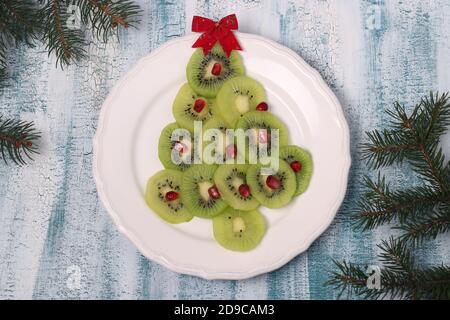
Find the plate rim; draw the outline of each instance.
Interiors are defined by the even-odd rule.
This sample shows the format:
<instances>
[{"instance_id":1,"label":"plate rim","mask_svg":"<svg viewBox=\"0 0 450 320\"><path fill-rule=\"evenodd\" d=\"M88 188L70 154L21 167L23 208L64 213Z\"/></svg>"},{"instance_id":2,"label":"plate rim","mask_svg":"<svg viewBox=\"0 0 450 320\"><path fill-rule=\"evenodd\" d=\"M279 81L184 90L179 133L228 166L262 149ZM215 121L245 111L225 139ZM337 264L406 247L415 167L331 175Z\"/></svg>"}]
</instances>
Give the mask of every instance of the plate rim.
<instances>
[{"instance_id":1,"label":"plate rim","mask_svg":"<svg viewBox=\"0 0 450 320\"><path fill-rule=\"evenodd\" d=\"M174 272L195 276L209 280L239 280L246 279L278 269L300 254L307 251L320 235L328 229L335 217L346 195L351 164L350 131L341 104L334 93L323 79L319 72L303 60L296 52L289 48L265 37L249 33L235 32L239 37L259 41L272 48L281 52L296 63L300 64L305 73L312 80L314 85L330 102L334 106L336 114L343 131L343 169L341 175L341 184L339 192L332 206L330 206L328 219L323 221L320 227L303 242L285 253L281 258L269 265L264 265L245 272L213 272L181 265L167 259L162 253L154 252L138 239L122 224L121 219L112 206L107 196L99 171L99 154L100 142L104 128L110 102L127 80L140 70L140 66L156 56L165 49L177 42L192 38L196 34L188 34L184 36L169 40L138 60L136 64L120 78L110 91L101 108L96 132L93 138L93 155L92 172L100 200L119 231L131 241L144 256Z\"/></svg>"}]
</instances>

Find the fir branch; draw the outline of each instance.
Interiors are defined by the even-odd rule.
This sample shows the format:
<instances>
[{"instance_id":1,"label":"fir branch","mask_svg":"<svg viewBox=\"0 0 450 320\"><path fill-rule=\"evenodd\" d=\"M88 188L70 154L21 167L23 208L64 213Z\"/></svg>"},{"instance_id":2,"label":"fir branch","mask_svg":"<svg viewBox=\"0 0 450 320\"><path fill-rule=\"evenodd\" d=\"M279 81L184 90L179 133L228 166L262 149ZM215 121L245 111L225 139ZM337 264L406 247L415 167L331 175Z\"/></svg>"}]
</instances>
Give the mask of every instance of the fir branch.
<instances>
[{"instance_id":1,"label":"fir branch","mask_svg":"<svg viewBox=\"0 0 450 320\"><path fill-rule=\"evenodd\" d=\"M392 190L385 178L379 174L377 181L367 177L363 179L366 190L358 202L354 218L356 227L366 230L391 222L395 222L394 228L402 231L402 235L396 240L383 241L379 248L381 252L379 258L383 265L381 272L382 286L380 290L369 289L366 283L368 278L362 267L344 261L335 263L339 271L333 273L327 284L333 286L342 293L354 294L371 299L388 298L433 299L450 299L450 267L444 265L428 268L419 268L416 264L410 249L428 239L435 239L438 235L450 231L450 162L446 163L442 149L439 145L440 139L450 124L450 113L449 94L431 94L414 107L409 116L404 106L395 103L393 109L386 111L390 118L389 127L382 131L375 130L367 133L369 142L362 145L363 157L371 168L378 168L407 161L411 167L424 181L423 185L400 190Z\"/></svg>"},{"instance_id":2,"label":"fir branch","mask_svg":"<svg viewBox=\"0 0 450 320\"><path fill-rule=\"evenodd\" d=\"M368 268L363 268L352 263L345 261L341 262L333 260L334 264L338 271L333 271L329 280L325 284L332 287L338 291L338 298L342 297L345 293L349 296L354 295L362 296L367 298L367 295L371 293L372 291L368 289L367 284L368 276L365 271Z\"/></svg>"},{"instance_id":3,"label":"fir branch","mask_svg":"<svg viewBox=\"0 0 450 320\"><path fill-rule=\"evenodd\" d=\"M86 24L91 24L93 33L100 39L101 38L106 42L108 37L115 33L118 27L122 27L127 28L136 24L137 24L139 16L141 12L140 8L131 1L92 0L78 0L77 4L80 8L82 21Z\"/></svg>"},{"instance_id":4,"label":"fir branch","mask_svg":"<svg viewBox=\"0 0 450 320\"><path fill-rule=\"evenodd\" d=\"M362 144L362 151L363 153L362 160L365 160L370 168L378 168L394 164L395 163L402 163L407 156L407 153L417 149L417 145L400 131L390 131L386 130L382 131L375 130L370 132L365 132L370 142Z\"/></svg>"},{"instance_id":5,"label":"fir branch","mask_svg":"<svg viewBox=\"0 0 450 320\"><path fill-rule=\"evenodd\" d=\"M1 85L6 81L7 77L7 68L8 66L6 54L7 54L7 48L3 38L1 36L0 38L0 85Z\"/></svg>"},{"instance_id":6,"label":"fir branch","mask_svg":"<svg viewBox=\"0 0 450 320\"><path fill-rule=\"evenodd\" d=\"M379 173L377 181L372 181L369 177L365 177L363 181L366 191L357 203L356 214L353 215L355 226L364 230L368 230L389 222L398 221L401 223L408 219L413 218L428 210L432 210L437 205L450 201L450 195L429 186L420 186L398 191L393 191L389 188L389 184L385 180Z\"/></svg>"},{"instance_id":7,"label":"fir branch","mask_svg":"<svg viewBox=\"0 0 450 320\"><path fill-rule=\"evenodd\" d=\"M446 132L447 128L450 124L450 111L449 96L447 93L442 95L430 93L429 97L422 98L421 102L413 109L412 113L408 117L405 107L396 102L393 109L385 111L390 117L390 128L382 131L376 130L367 133L369 142L363 144L362 148L363 160L365 160L370 168L378 168L389 165L396 164L401 164L406 158L412 164L413 168L429 182L442 189L448 185L447 172L444 165L444 158L442 150L438 145L440 136Z\"/></svg>"},{"instance_id":8,"label":"fir branch","mask_svg":"<svg viewBox=\"0 0 450 320\"><path fill-rule=\"evenodd\" d=\"M30 0L3 0L0 4L0 32L2 37L8 42L12 42L16 45L21 42L24 42L28 45L33 45L34 41L38 39L39 21L35 8L35 3Z\"/></svg>"},{"instance_id":9,"label":"fir branch","mask_svg":"<svg viewBox=\"0 0 450 320\"><path fill-rule=\"evenodd\" d=\"M31 0L2 0L0 4L0 82L7 78L7 53L11 46L21 43L25 43L30 46L34 44L35 40L40 40L46 44L46 48L50 54L55 53L57 60L56 64L62 67L75 63L86 57L86 50L87 42L84 37L84 31L88 26L96 36L107 42L110 36L117 33L118 27L128 28L138 23L141 11L139 7L129 0L120 1L108 0L47 0L42 8L39 8L36 2ZM67 11L74 6L79 9L74 12ZM71 22L80 18L80 24L71 24Z\"/></svg>"},{"instance_id":10,"label":"fir branch","mask_svg":"<svg viewBox=\"0 0 450 320\"><path fill-rule=\"evenodd\" d=\"M40 137L40 133L36 131L33 122L28 122L16 120L4 119L0 115L0 157L7 164L7 159L11 159L15 163L19 165L26 164L26 158L33 161L32 155L38 153L36 142Z\"/></svg>"},{"instance_id":11,"label":"fir branch","mask_svg":"<svg viewBox=\"0 0 450 320\"><path fill-rule=\"evenodd\" d=\"M420 144L418 152L412 152L409 157L410 158L410 162L414 170L420 175L429 183L435 186L443 192L446 192L450 190L449 183L447 177L447 171L444 164L445 162L445 157L442 148L438 147L438 142L426 144Z\"/></svg>"},{"instance_id":12,"label":"fir branch","mask_svg":"<svg viewBox=\"0 0 450 320\"><path fill-rule=\"evenodd\" d=\"M422 98L421 105L423 108L423 112L419 115L423 119L419 119L418 124L423 124L426 126L424 128L420 128L419 132L420 131L424 132L424 136L423 143L430 143L434 144L434 142L439 140L440 136L446 133L447 128L450 124L450 110L448 102L449 100L449 94L447 93L442 94L442 95L430 93L429 97Z\"/></svg>"},{"instance_id":13,"label":"fir branch","mask_svg":"<svg viewBox=\"0 0 450 320\"><path fill-rule=\"evenodd\" d=\"M437 299L441 299L450 300L450 266L441 265L436 267L432 267L424 270L420 270L418 274L419 279L421 279L421 289L424 298Z\"/></svg>"},{"instance_id":14,"label":"fir branch","mask_svg":"<svg viewBox=\"0 0 450 320\"><path fill-rule=\"evenodd\" d=\"M12 47L17 46L21 43L25 43L29 46L33 46L38 37L38 33L40 22L36 14L33 1L27 0L5 0L0 3L0 84L3 84L7 77L8 62L7 57L8 50Z\"/></svg>"},{"instance_id":15,"label":"fir branch","mask_svg":"<svg viewBox=\"0 0 450 320\"><path fill-rule=\"evenodd\" d=\"M382 264L380 277L381 285L380 289L374 288L369 288L367 284L368 276L366 272L367 267L359 266L345 261L341 262L334 261L338 271L332 272L330 279L326 284L333 287L339 291L339 297L346 293L349 295L355 294L367 299L382 299L387 298L396 299L450 299L450 267L442 266L421 269L416 266L416 262L412 257L412 253L402 241L391 239L388 241L384 241L379 247L381 251L379 258Z\"/></svg>"},{"instance_id":16,"label":"fir branch","mask_svg":"<svg viewBox=\"0 0 450 320\"><path fill-rule=\"evenodd\" d=\"M445 157L439 145L440 136L445 133L450 123L450 107L448 94L431 94L423 99L415 107L409 116L404 107L398 103L394 104L393 109L386 112L390 117L390 128L381 132L376 130L368 133L369 142L362 146L363 157L371 168L375 168L401 162L406 159L411 165L413 170L421 176L428 184L404 190L392 191L384 179L379 176L376 182L372 181L368 178L363 179L366 191L357 205L355 217L355 225L364 230L372 229L382 224L396 221L403 225L409 219L416 219L419 215L423 216L424 228L420 228L419 222L410 220L404 229L410 235L404 238L426 238L426 232L430 232L431 239L437 235L432 231L447 230L440 217L438 220L435 216L424 216L423 212L433 212L436 206L450 202L450 166L445 164Z\"/></svg>"},{"instance_id":17,"label":"fir branch","mask_svg":"<svg viewBox=\"0 0 450 320\"><path fill-rule=\"evenodd\" d=\"M381 251L379 257L384 266L388 268L393 272L404 273L408 274L411 278L415 278L415 263L412 257L411 253L404 242L396 240L392 237L387 240L383 240L381 244L377 246Z\"/></svg>"},{"instance_id":18,"label":"fir branch","mask_svg":"<svg viewBox=\"0 0 450 320\"><path fill-rule=\"evenodd\" d=\"M400 238L404 242L409 242L416 246L422 244L424 240L433 240L440 234L450 231L450 209L444 209L445 205L437 206L437 209L416 218L394 228L404 231Z\"/></svg>"},{"instance_id":19,"label":"fir branch","mask_svg":"<svg viewBox=\"0 0 450 320\"><path fill-rule=\"evenodd\" d=\"M50 54L54 52L57 58L57 62L62 68L72 63L80 60L86 56L86 52L84 48L86 44L81 30L69 27L67 22L69 18L67 7L63 1L53 0L49 0L47 4L39 11L42 18L44 31L43 37L47 44L47 48Z\"/></svg>"}]
</instances>

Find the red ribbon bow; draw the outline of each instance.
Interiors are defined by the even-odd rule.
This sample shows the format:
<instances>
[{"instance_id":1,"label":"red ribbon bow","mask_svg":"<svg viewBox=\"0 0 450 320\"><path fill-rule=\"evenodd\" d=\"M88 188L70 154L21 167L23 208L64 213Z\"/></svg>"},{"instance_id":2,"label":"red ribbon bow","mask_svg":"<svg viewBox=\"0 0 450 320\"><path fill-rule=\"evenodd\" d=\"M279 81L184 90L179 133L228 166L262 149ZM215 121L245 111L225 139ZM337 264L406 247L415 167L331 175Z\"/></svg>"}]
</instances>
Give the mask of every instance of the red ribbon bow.
<instances>
[{"instance_id":1,"label":"red ribbon bow","mask_svg":"<svg viewBox=\"0 0 450 320\"><path fill-rule=\"evenodd\" d=\"M222 18L218 23L212 20L204 17L196 16L193 17L192 28L192 32L204 32L195 42L192 47L195 48L202 47L205 55L212 49L217 42L219 42L228 58L233 50L242 50L232 30L238 30L238 23L235 13Z\"/></svg>"}]
</instances>

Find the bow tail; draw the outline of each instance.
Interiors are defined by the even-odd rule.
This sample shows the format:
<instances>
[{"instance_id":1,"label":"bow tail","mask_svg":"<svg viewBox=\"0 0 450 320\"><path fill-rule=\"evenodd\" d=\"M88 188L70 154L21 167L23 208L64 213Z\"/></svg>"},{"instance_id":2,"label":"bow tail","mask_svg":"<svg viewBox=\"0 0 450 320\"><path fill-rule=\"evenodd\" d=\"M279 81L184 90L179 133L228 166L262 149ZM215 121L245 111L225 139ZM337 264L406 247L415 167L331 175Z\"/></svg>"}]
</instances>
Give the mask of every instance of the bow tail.
<instances>
[{"instance_id":1,"label":"bow tail","mask_svg":"<svg viewBox=\"0 0 450 320\"><path fill-rule=\"evenodd\" d=\"M211 49L213 48L217 41L217 39L208 33L205 33L201 35L192 46L192 48L197 48L201 47L203 50L204 55L206 56Z\"/></svg>"},{"instance_id":2,"label":"bow tail","mask_svg":"<svg viewBox=\"0 0 450 320\"><path fill-rule=\"evenodd\" d=\"M226 36L222 37L219 41L227 57L229 58L232 51L233 50L242 50L235 36L232 32L229 32Z\"/></svg>"}]
</instances>

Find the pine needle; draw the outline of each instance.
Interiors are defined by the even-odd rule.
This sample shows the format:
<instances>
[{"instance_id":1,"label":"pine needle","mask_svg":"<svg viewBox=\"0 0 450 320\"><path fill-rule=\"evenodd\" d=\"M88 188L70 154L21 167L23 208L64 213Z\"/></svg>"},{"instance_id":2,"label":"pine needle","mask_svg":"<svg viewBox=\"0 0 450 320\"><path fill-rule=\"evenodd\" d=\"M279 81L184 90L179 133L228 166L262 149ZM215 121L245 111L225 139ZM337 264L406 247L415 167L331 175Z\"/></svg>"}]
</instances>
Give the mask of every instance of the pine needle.
<instances>
[{"instance_id":1,"label":"pine needle","mask_svg":"<svg viewBox=\"0 0 450 320\"><path fill-rule=\"evenodd\" d=\"M450 267L442 265L429 268L420 268L415 262L412 249L426 241L435 239L439 235L450 231L450 162L446 162L442 149L439 144L441 136L446 133L450 124L450 107L448 94L431 94L423 99L408 113L404 106L396 102L392 108L386 111L390 118L389 125L386 129L367 132L368 142L362 145L363 158L371 169L375 169L396 164L408 163L412 169L423 181L422 185L396 190L391 188L385 176L379 173L376 180L366 177L362 180L365 191L358 202L353 216L356 229L369 230L391 222L393 228L403 232L398 239L391 238L378 246L381 251L378 257L381 264L381 277L382 285L380 289L369 289L367 283L368 276L365 272L365 268L346 261L340 262L334 261L338 271L333 271L327 284L339 290L341 294L355 295L370 299L396 298L401 299L450 299Z\"/></svg>"},{"instance_id":2,"label":"pine needle","mask_svg":"<svg viewBox=\"0 0 450 320\"><path fill-rule=\"evenodd\" d=\"M111 0L48 0L40 7L37 1L27 0L1 0L0 5L0 83L7 78L7 53L11 46L24 43L30 46L39 40L46 44L49 55L56 54L57 64L63 68L71 64L79 62L87 56L86 48L88 44L85 38L85 31L90 29L97 38L107 42L111 36L116 36L118 28L127 28L136 25L139 21L141 11L139 6L128 0L121 1Z\"/></svg>"},{"instance_id":3,"label":"pine needle","mask_svg":"<svg viewBox=\"0 0 450 320\"><path fill-rule=\"evenodd\" d=\"M3 119L0 115L0 158L8 165L8 159L12 160L15 164L20 165L26 164L26 159L33 160L33 154L38 154L38 149L36 143L40 137L40 133L35 128L33 122L29 122L17 120Z\"/></svg>"}]
</instances>

